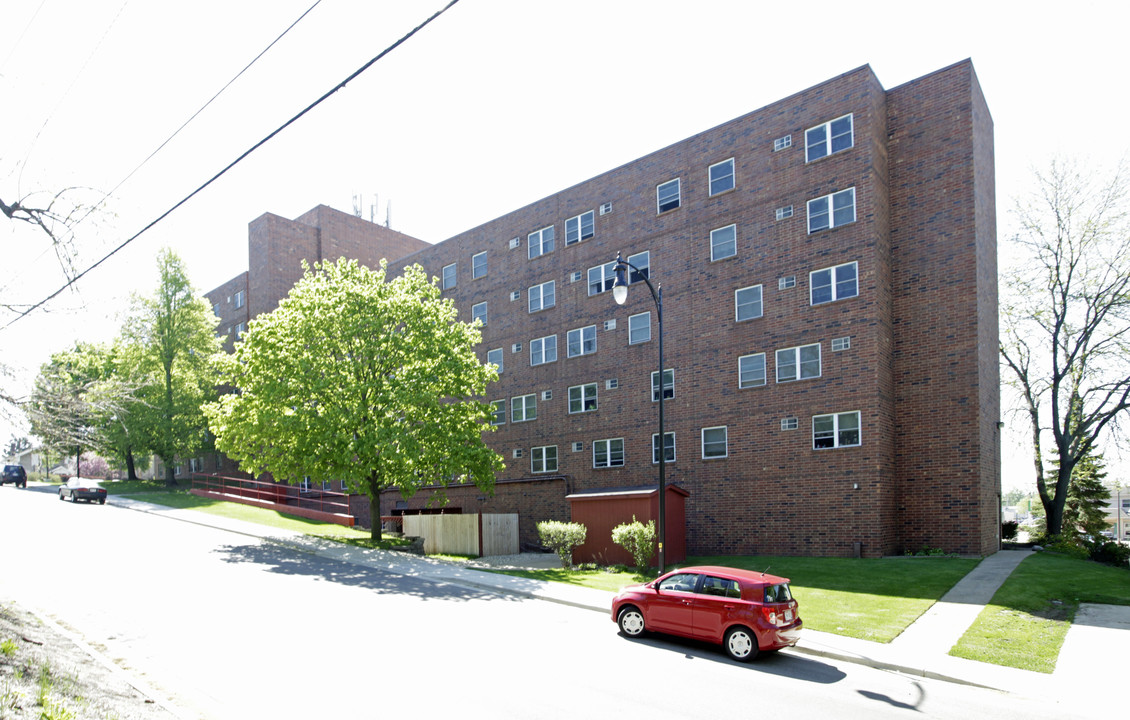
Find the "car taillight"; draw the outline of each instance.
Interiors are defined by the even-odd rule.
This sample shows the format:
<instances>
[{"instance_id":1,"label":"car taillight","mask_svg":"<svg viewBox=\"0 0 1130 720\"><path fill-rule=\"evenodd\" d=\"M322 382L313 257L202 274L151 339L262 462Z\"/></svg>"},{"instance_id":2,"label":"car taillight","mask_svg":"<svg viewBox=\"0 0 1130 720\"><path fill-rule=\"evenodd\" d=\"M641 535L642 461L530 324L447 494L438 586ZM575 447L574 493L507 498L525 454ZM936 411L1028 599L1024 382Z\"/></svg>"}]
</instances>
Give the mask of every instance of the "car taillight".
<instances>
[{"instance_id":1,"label":"car taillight","mask_svg":"<svg viewBox=\"0 0 1130 720\"><path fill-rule=\"evenodd\" d=\"M776 626L786 626L791 624L796 618L795 606L791 603L783 606L777 605L765 605L761 606L761 612L765 620L770 624Z\"/></svg>"}]
</instances>

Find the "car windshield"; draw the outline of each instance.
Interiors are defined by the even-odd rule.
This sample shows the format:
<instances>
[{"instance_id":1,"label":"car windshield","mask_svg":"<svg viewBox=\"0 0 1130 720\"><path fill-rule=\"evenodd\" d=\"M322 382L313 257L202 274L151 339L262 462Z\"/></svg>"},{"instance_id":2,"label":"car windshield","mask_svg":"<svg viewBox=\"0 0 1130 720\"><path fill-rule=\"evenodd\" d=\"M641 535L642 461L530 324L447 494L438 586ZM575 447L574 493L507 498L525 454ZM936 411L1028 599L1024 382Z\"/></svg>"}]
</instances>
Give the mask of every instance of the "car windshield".
<instances>
[{"instance_id":1,"label":"car windshield","mask_svg":"<svg viewBox=\"0 0 1130 720\"><path fill-rule=\"evenodd\" d=\"M787 583L778 584L766 586L764 594L764 602L771 603L787 602L792 600L790 589Z\"/></svg>"}]
</instances>

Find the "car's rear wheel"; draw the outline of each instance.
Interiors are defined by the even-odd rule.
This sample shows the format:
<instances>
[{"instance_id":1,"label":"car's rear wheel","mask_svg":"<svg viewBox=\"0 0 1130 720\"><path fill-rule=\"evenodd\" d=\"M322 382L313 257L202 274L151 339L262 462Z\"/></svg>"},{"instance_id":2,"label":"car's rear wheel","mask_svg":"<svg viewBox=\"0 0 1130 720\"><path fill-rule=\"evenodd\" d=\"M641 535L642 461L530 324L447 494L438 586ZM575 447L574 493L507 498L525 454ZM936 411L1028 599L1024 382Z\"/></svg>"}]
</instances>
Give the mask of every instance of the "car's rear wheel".
<instances>
[{"instance_id":1,"label":"car's rear wheel","mask_svg":"<svg viewBox=\"0 0 1130 720\"><path fill-rule=\"evenodd\" d=\"M758 645L756 637L749 629L740 626L729 629L725 635L724 647L728 656L733 659L742 662L748 662L758 655Z\"/></svg>"},{"instance_id":2,"label":"car's rear wheel","mask_svg":"<svg viewBox=\"0 0 1130 720\"><path fill-rule=\"evenodd\" d=\"M61 490L58 495L58 499L61 501L62 501L66 498Z\"/></svg>"},{"instance_id":3,"label":"car's rear wheel","mask_svg":"<svg viewBox=\"0 0 1130 720\"><path fill-rule=\"evenodd\" d=\"M645 626L643 615L635 606L630 606L621 610L618 619L618 625L622 633L627 636L632 638L639 637L644 634Z\"/></svg>"},{"instance_id":4,"label":"car's rear wheel","mask_svg":"<svg viewBox=\"0 0 1130 720\"><path fill-rule=\"evenodd\" d=\"M105 498L101 498L99 501L99 503L103 505L106 503L106 499Z\"/></svg>"}]
</instances>

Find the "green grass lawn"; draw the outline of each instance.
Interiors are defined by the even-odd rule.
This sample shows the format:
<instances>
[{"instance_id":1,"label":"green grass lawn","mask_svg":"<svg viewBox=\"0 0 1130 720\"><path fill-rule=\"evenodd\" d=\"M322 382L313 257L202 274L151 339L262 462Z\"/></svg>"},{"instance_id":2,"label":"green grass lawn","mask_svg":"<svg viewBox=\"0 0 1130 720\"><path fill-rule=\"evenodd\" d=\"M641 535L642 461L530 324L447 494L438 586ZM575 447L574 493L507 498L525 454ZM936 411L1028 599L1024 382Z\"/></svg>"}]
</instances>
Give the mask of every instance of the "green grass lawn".
<instances>
[{"instance_id":1,"label":"green grass lawn","mask_svg":"<svg viewBox=\"0 0 1130 720\"><path fill-rule=\"evenodd\" d=\"M950 653L959 657L1027 670L1050 673L1054 670L1061 646L1080 603L1130 605L1130 573L1124 569L1047 553L1038 553L1026 559L1009 577Z\"/></svg>"}]
</instances>

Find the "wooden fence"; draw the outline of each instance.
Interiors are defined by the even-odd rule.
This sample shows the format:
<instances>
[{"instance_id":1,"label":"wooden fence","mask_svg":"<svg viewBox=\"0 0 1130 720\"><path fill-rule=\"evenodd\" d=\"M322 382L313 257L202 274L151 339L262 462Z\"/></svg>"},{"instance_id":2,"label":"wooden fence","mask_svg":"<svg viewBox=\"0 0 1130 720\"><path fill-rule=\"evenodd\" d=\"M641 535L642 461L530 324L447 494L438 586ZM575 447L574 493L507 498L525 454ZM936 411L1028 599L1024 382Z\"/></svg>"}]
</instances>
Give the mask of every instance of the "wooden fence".
<instances>
[{"instance_id":1,"label":"wooden fence","mask_svg":"<svg viewBox=\"0 0 1130 720\"><path fill-rule=\"evenodd\" d=\"M518 514L437 514L433 515L404 515L403 520L404 535L424 537L424 553L429 554L435 553L482 556L517 554L519 550L518 533Z\"/></svg>"}]
</instances>

